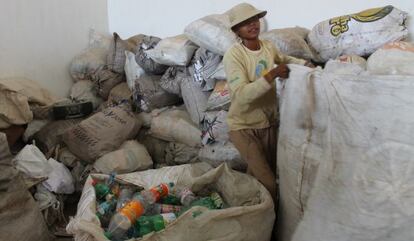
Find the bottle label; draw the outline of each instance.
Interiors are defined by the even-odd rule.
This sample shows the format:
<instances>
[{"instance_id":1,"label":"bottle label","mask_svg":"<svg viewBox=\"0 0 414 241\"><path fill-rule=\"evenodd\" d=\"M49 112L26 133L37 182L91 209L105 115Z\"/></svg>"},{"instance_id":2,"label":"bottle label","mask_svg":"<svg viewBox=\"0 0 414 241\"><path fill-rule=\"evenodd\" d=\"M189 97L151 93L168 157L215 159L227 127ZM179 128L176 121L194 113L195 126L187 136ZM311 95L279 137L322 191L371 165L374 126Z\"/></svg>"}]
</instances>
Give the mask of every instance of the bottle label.
<instances>
[{"instance_id":1,"label":"bottle label","mask_svg":"<svg viewBox=\"0 0 414 241\"><path fill-rule=\"evenodd\" d=\"M150 191L153 195L154 196L156 201L159 201L161 197L167 196L169 192L169 189L167 185L165 184L161 184L157 186L150 189Z\"/></svg>"},{"instance_id":2,"label":"bottle label","mask_svg":"<svg viewBox=\"0 0 414 241\"><path fill-rule=\"evenodd\" d=\"M160 204L160 213L175 213L180 212L182 208L181 207L181 206L170 205L164 204Z\"/></svg>"},{"instance_id":3,"label":"bottle label","mask_svg":"<svg viewBox=\"0 0 414 241\"><path fill-rule=\"evenodd\" d=\"M171 223L177 219L176 215L173 213L162 213L164 214L159 214L163 217L164 221L164 224L167 225Z\"/></svg>"},{"instance_id":4,"label":"bottle label","mask_svg":"<svg viewBox=\"0 0 414 241\"><path fill-rule=\"evenodd\" d=\"M135 223L136 219L140 217L144 212L144 209L142 205L139 201L129 201L120 211L120 213L127 217L130 221L131 223Z\"/></svg>"}]
</instances>

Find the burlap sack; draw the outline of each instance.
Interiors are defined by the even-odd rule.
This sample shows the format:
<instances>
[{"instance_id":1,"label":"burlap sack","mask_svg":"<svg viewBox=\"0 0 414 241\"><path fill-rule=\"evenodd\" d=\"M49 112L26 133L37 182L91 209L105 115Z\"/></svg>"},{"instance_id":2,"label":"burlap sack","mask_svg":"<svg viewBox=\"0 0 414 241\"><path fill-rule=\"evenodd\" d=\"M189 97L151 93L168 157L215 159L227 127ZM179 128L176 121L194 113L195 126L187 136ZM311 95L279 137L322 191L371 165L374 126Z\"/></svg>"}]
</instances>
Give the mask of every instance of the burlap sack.
<instances>
[{"instance_id":1,"label":"burlap sack","mask_svg":"<svg viewBox=\"0 0 414 241\"><path fill-rule=\"evenodd\" d=\"M100 69L95 73L92 75L91 79L94 83L94 87L97 92L102 98L106 100L108 97L110 92L114 87L120 83L125 81L125 76L121 74L112 71L105 67Z\"/></svg>"},{"instance_id":2,"label":"burlap sack","mask_svg":"<svg viewBox=\"0 0 414 241\"><path fill-rule=\"evenodd\" d=\"M215 169L204 163L197 163L151 170L116 176L120 181L147 188L166 182L174 182L178 186L190 187L196 193L209 187L218 191L230 208L218 210L209 210L203 207L193 207L182 215L174 222L166 227L163 231L149 234L140 240L153 241L233 241L237 240L250 241L270 241L275 216L272 198L268 192L257 180L250 176L230 169L224 164ZM103 230L96 214L96 198L94 189L92 185L92 178L107 178L107 175L91 175L86 182L76 215L67 226L67 231L74 234L76 241L106 241Z\"/></svg>"},{"instance_id":3,"label":"burlap sack","mask_svg":"<svg viewBox=\"0 0 414 241\"><path fill-rule=\"evenodd\" d=\"M63 140L66 144L71 152L77 156L82 160L91 163L100 157L109 152L116 150L124 141L135 137L141 127L141 123L135 117L133 113L123 106L116 106L105 109L93 115L66 132L63 136Z\"/></svg>"},{"instance_id":4,"label":"burlap sack","mask_svg":"<svg viewBox=\"0 0 414 241\"><path fill-rule=\"evenodd\" d=\"M110 48L107 58L107 64L109 69L115 72L120 74L124 73L124 67L126 58L125 57L125 51L127 50L132 52L136 52L135 51L138 45L139 46L143 39L145 35L140 34L129 38L126 40L122 40L119 35L115 32L113 34L113 41Z\"/></svg>"}]
</instances>

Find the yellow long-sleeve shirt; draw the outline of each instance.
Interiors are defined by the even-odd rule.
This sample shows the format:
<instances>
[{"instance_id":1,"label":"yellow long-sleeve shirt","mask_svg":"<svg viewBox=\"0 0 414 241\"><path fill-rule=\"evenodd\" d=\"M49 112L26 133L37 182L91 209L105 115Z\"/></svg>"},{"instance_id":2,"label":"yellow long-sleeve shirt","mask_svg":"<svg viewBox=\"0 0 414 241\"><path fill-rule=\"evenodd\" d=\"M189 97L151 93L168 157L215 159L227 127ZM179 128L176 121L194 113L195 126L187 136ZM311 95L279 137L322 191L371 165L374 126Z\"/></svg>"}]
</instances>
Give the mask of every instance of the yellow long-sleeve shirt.
<instances>
[{"instance_id":1,"label":"yellow long-sleeve shirt","mask_svg":"<svg viewBox=\"0 0 414 241\"><path fill-rule=\"evenodd\" d=\"M269 127L278 117L277 110L277 99L275 81L270 85L263 76L274 67L274 64L287 63L299 64L304 65L306 61L284 55L270 42L266 40L260 40L260 50L253 51L239 43L234 44L224 55L223 61L231 96L231 104L228 115L227 120L230 130L253 129L260 129Z\"/></svg>"}]
</instances>

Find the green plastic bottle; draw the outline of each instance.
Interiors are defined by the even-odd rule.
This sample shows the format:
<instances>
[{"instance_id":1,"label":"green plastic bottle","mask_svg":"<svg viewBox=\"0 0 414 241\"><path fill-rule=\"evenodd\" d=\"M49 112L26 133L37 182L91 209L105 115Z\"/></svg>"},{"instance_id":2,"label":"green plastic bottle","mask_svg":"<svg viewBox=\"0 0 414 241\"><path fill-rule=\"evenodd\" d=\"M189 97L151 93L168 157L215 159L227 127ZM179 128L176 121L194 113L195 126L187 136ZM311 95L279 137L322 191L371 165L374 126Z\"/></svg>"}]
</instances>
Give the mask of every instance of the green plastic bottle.
<instances>
[{"instance_id":1,"label":"green plastic bottle","mask_svg":"<svg viewBox=\"0 0 414 241\"><path fill-rule=\"evenodd\" d=\"M138 235L141 237L145 235L155 231L156 232L163 230L166 226L172 222L177 218L175 214L173 213L165 213L167 214L162 214L151 216L141 216L138 220L135 225L135 227L138 231Z\"/></svg>"},{"instance_id":2,"label":"green plastic bottle","mask_svg":"<svg viewBox=\"0 0 414 241\"><path fill-rule=\"evenodd\" d=\"M106 196L107 195L111 193L111 190L109 186L103 183L99 183L98 181L94 180L93 180L92 184L94 187L96 195L97 200L101 200L105 198Z\"/></svg>"},{"instance_id":3,"label":"green plastic bottle","mask_svg":"<svg viewBox=\"0 0 414 241\"><path fill-rule=\"evenodd\" d=\"M161 198L160 203L164 204L175 205L181 205L180 199L177 197L173 195L168 195L165 197Z\"/></svg>"}]
</instances>

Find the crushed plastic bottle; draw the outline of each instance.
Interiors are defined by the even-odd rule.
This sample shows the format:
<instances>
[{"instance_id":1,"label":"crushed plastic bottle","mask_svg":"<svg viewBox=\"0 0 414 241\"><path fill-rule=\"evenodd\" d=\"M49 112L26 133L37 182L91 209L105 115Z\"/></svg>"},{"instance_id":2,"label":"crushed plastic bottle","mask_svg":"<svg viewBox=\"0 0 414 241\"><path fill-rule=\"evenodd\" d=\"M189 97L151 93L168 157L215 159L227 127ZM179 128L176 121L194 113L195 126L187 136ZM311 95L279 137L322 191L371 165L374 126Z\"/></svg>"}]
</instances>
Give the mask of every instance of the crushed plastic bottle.
<instances>
[{"instance_id":1,"label":"crushed plastic bottle","mask_svg":"<svg viewBox=\"0 0 414 241\"><path fill-rule=\"evenodd\" d=\"M134 189L131 187L125 187L120 189L118 200L116 208L117 212L118 211L123 207L124 207L126 203L132 199L134 193Z\"/></svg>"},{"instance_id":2,"label":"crushed plastic bottle","mask_svg":"<svg viewBox=\"0 0 414 241\"><path fill-rule=\"evenodd\" d=\"M155 204L151 206L148 210L147 209L145 215L153 215L167 213L178 213L182 210L182 206L175 205L163 204L155 203Z\"/></svg>"},{"instance_id":3,"label":"crushed plastic bottle","mask_svg":"<svg viewBox=\"0 0 414 241\"><path fill-rule=\"evenodd\" d=\"M184 188L180 190L177 190L177 195L179 198L182 205L188 207L186 206L190 206L190 205L193 201L197 200L197 198L193 192L188 188Z\"/></svg>"}]
</instances>

